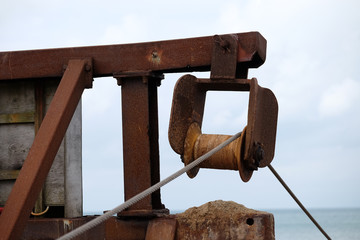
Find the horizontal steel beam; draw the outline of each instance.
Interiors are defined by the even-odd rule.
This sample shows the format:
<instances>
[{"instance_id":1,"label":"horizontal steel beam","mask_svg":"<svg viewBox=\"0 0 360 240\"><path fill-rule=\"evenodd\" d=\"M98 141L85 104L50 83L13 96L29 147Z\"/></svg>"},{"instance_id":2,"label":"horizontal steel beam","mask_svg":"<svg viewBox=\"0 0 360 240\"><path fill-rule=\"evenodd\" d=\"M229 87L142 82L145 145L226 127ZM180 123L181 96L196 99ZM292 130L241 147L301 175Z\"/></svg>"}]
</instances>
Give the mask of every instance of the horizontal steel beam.
<instances>
[{"instance_id":1,"label":"horizontal steel beam","mask_svg":"<svg viewBox=\"0 0 360 240\"><path fill-rule=\"evenodd\" d=\"M148 224L152 221L149 219L120 220L115 217L112 217L105 222L93 228L89 231L80 236L76 237L75 240L98 239L102 239L113 240L121 238L123 240L130 240L145 239ZM33 219L29 219L22 235L21 239L25 240L36 239L56 239L63 235L92 220L96 217L93 216L85 216L87 217L73 218L53 218Z\"/></svg>"},{"instance_id":2,"label":"horizontal steel beam","mask_svg":"<svg viewBox=\"0 0 360 240\"><path fill-rule=\"evenodd\" d=\"M206 71L210 71L214 41L214 37L199 37L186 39L130 44L97 46L23 51L0 52L0 80L58 77L62 76L67 64L70 59L75 59L92 58L94 67L93 72L93 77L110 76L119 72L134 71L151 71L164 73L179 72ZM256 68L264 63L266 55L266 41L260 33L256 32L234 34L238 37L239 47L237 57L238 64L246 68Z\"/></svg>"}]
</instances>

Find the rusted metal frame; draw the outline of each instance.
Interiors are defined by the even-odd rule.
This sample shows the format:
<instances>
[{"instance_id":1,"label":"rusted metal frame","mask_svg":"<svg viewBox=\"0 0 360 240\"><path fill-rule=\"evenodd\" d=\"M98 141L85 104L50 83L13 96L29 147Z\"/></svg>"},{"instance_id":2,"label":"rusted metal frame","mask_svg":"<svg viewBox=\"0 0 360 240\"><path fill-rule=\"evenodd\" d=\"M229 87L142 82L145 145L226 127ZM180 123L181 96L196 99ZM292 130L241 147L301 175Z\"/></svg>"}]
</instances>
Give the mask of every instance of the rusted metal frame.
<instances>
[{"instance_id":1,"label":"rusted metal frame","mask_svg":"<svg viewBox=\"0 0 360 240\"><path fill-rule=\"evenodd\" d=\"M274 156L277 124L278 104L275 96L271 90L262 87L258 85L257 79L254 78L250 80L246 79L223 80L213 81L206 79L195 79L198 85L203 91L207 90L236 91L249 91L248 117L245 141L244 158L246 162L248 162L250 168L255 169L258 167L265 167L271 162ZM256 157L252 155L260 148L263 150L265 154L260 162L256 162Z\"/></svg>"},{"instance_id":2,"label":"rusted metal frame","mask_svg":"<svg viewBox=\"0 0 360 240\"><path fill-rule=\"evenodd\" d=\"M175 216L167 216L167 217L148 219L144 218L130 219L125 220L114 217L112 217L105 222L86 232L82 235L75 238L76 240L99 239L113 240L117 239L126 240L153 240L157 239L166 240L174 240L175 238L177 223ZM37 219L29 219L21 238L25 240L32 239L56 239L84 224L94 219L96 216L84 216L86 217L74 218L59 218Z\"/></svg>"},{"instance_id":3,"label":"rusted metal frame","mask_svg":"<svg viewBox=\"0 0 360 240\"><path fill-rule=\"evenodd\" d=\"M251 79L248 110L248 115L245 146L244 160L250 169L257 170L258 167L265 167L269 165L273 159L275 151L276 135L277 128L278 108L277 100L274 94L270 89L261 87L258 83L256 78Z\"/></svg>"},{"instance_id":4,"label":"rusted metal frame","mask_svg":"<svg viewBox=\"0 0 360 240\"><path fill-rule=\"evenodd\" d=\"M0 80L9 79L55 77L61 77L63 72L63 66L71 59L77 58L92 57L94 66L93 77L110 76L118 72L135 71L152 71L164 73L200 71L209 71L211 67L214 41L214 36L209 37L204 37L165 41L131 44L99 46L40 50L5 52L0 52ZM238 38L237 63L243 69L260 67L264 62L266 57L266 41L260 33L255 32L233 34Z\"/></svg>"},{"instance_id":5,"label":"rusted metal frame","mask_svg":"<svg viewBox=\"0 0 360 240\"><path fill-rule=\"evenodd\" d=\"M250 81L246 79L240 79L217 81L213 81L209 79L199 79L192 75L185 75L179 79L175 86L174 91L169 127L169 142L174 151L182 155L184 151L184 141L189 127L193 122L197 122L201 129L207 90L234 91L250 91Z\"/></svg>"},{"instance_id":6,"label":"rusted metal frame","mask_svg":"<svg viewBox=\"0 0 360 240\"><path fill-rule=\"evenodd\" d=\"M177 223L176 219L173 217L174 218L167 217L169 218L156 218L150 221L148 225L145 240L159 240L157 239L166 240L174 240L175 238Z\"/></svg>"},{"instance_id":7,"label":"rusted metal frame","mask_svg":"<svg viewBox=\"0 0 360 240\"><path fill-rule=\"evenodd\" d=\"M124 240L138 240L145 239L148 225L150 219L132 219L122 220L115 217L112 217L105 222L86 232L82 235L75 238L75 240L102 239L111 240L115 240L119 239ZM82 225L94 219L96 216L84 216L86 217L74 218L58 218L36 219L29 219L21 238L25 240L40 239L56 239Z\"/></svg>"},{"instance_id":8,"label":"rusted metal frame","mask_svg":"<svg viewBox=\"0 0 360 240\"><path fill-rule=\"evenodd\" d=\"M17 239L21 236L31 210L33 207L60 145L84 89L91 86L92 82L92 64L91 59L85 59L81 60L70 60L63 77L54 96L47 113L36 136L18 177L9 196L3 212L0 216L0 230L2 239Z\"/></svg>"},{"instance_id":9,"label":"rusted metal frame","mask_svg":"<svg viewBox=\"0 0 360 240\"><path fill-rule=\"evenodd\" d=\"M159 75L148 72L142 72L134 74L124 73L113 76L118 79L118 83L121 84L122 96L123 151L124 171L124 188L125 200L127 200L156 183L160 181L159 158L158 131L157 90L157 86L164 75ZM123 216L130 212L142 215L150 214L154 210L162 209L165 207L161 204L160 193L159 189L150 196L145 198L129 208L130 211L122 213Z\"/></svg>"},{"instance_id":10,"label":"rusted metal frame","mask_svg":"<svg viewBox=\"0 0 360 240\"><path fill-rule=\"evenodd\" d=\"M238 47L238 40L237 35L226 35L222 36L216 35L214 37L214 42L212 54L211 72L210 79L214 80L235 79L237 72L237 57L239 48ZM246 77L247 75L247 69L246 71Z\"/></svg>"}]
</instances>

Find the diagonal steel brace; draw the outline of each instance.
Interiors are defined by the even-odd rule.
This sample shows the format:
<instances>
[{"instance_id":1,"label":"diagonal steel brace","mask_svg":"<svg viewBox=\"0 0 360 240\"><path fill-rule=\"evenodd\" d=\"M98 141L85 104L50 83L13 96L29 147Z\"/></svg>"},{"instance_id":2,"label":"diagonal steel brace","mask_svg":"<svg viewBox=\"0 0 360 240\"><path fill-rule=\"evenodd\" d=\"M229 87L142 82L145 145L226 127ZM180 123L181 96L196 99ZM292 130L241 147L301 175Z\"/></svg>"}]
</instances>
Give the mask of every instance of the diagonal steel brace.
<instances>
[{"instance_id":1,"label":"diagonal steel brace","mask_svg":"<svg viewBox=\"0 0 360 240\"><path fill-rule=\"evenodd\" d=\"M73 60L69 60L67 67L43 121L36 136L19 175L7 200L4 210L0 216L0 239L19 239L22 235L24 229L27 223L29 216L47 176L72 117L85 88L90 88L92 84L92 64L91 59L84 59L82 60L77 59Z\"/></svg>"}]
</instances>

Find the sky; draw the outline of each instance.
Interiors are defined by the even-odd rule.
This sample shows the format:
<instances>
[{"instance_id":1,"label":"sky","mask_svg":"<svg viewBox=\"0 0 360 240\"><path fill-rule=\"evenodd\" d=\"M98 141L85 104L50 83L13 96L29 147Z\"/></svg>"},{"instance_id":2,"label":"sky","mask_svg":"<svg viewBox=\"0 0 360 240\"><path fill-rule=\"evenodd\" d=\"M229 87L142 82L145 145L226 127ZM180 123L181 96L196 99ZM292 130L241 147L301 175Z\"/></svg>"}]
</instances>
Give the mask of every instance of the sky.
<instances>
[{"instance_id":1,"label":"sky","mask_svg":"<svg viewBox=\"0 0 360 240\"><path fill-rule=\"evenodd\" d=\"M360 125L360 13L360 2L356 0L330 1L297 0L293 1L278 0L270 1L261 0L249 1L238 0L208 1L185 0L176 2L164 1L54 0L16 1L4 0L0 8L0 51L7 51L131 43L257 31L267 39L267 57L263 66L249 71L249 78L256 77L260 85L273 91L278 100L279 110L275 156L272 165L307 208L325 208L360 207ZM113 78L96 78L92 89L85 90L82 100L83 120L83 178L84 212L97 212L112 209L123 202L122 136L121 121L121 89ZM255 209L298 208L295 203L267 168L262 168L255 172L248 183L242 182L237 171L202 169L193 180L183 175L161 189L162 202L172 211L185 209L218 199L234 201ZM208 92L202 131L206 133L232 135L242 130L246 123L248 93ZM180 157L170 148L167 135L174 84L183 74L166 74L158 91L159 111L159 131L161 180L183 167ZM196 77L209 77L209 73L195 73Z\"/></svg>"}]
</instances>

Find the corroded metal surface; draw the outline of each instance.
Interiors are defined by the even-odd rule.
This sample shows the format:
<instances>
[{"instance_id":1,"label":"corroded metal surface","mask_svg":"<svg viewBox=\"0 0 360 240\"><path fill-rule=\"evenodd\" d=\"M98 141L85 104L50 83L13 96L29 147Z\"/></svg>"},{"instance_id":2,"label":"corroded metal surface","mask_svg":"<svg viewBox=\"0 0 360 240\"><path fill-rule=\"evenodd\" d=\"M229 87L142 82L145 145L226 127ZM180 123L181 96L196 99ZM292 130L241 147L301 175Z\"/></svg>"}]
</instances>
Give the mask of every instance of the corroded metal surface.
<instances>
[{"instance_id":1,"label":"corroded metal surface","mask_svg":"<svg viewBox=\"0 0 360 240\"><path fill-rule=\"evenodd\" d=\"M165 240L174 240L176 231L177 222L175 218L172 218L168 217L166 218L157 218L150 221L148 226L145 240L160 240L158 239Z\"/></svg>"},{"instance_id":2,"label":"corroded metal surface","mask_svg":"<svg viewBox=\"0 0 360 240\"><path fill-rule=\"evenodd\" d=\"M218 200L220 201L209 202L199 207L190 208L183 213L176 215L178 225L175 239L180 240L200 240L204 239L215 240L271 240L275 239L274 226L274 219L272 214L264 212L248 209L242 205L232 202L227 202Z\"/></svg>"},{"instance_id":3,"label":"corroded metal surface","mask_svg":"<svg viewBox=\"0 0 360 240\"><path fill-rule=\"evenodd\" d=\"M82 235L74 239L77 240L86 240L90 239L96 240L100 239L115 240L144 240L145 238L148 224L148 220L120 220L114 217L112 217L104 223L96 227ZM33 219L29 220L23 233L21 239L25 240L40 239L56 239L63 235L88 222L94 218L94 216L86 216L88 217L74 218L64 218L60 219L56 218L50 219Z\"/></svg>"},{"instance_id":4,"label":"corroded metal surface","mask_svg":"<svg viewBox=\"0 0 360 240\"><path fill-rule=\"evenodd\" d=\"M236 142L216 154L198 167L239 170L240 175L242 180L246 182L251 178L252 172L260 167L264 167L271 163L274 156L276 135L278 106L276 98L270 89L259 87L255 78L250 80L246 79L217 79L216 81L207 79L198 79L194 76L190 75L185 75L179 79L175 87L174 91L170 122L169 125L169 138L170 144L174 151L181 155L186 166L188 164L222 142L226 140L227 136L211 135L201 134L201 130L206 94L207 90L236 91L250 91L247 125L242 137ZM187 173L189 177L195 177L198 171L197 167ZM195 123L198 126L199 130L194 129Z\"/></svg>"},{"instance_id":5,"label":"corroded metal surface","mask_svg":"<svg viewBox=\"0 0 360 240\"><path fill-rule=\"evenodd\" d=\"M220 80L228 79L232 79L236 78L237 68L237 57L239 48L238 45L238 35L226 35L222 36L216 35L214 37L214 42L212 56L211 69L211 73L210 78L213 80L221 79ZM247 74L247 69L246 72Z\"/></svg>"},{"instance_id":6,"label":"corroded metal surface","mask_svg":"<svg viewBox=\"0 0 360 240\"><path fill-rule=\"evenodd\" d=\"M248 113L248 121L246 135L246 140L244 157L245 161L249 166L250 168L257 169L257 167L265 167L269 165L274 157L277 125L278 109L278 105L276 97L270 89L260 87L254 77L250 84L250 89ZM264 152L263 159L257 160L254 154L260 145Z\"/></svg>"},{"instance_id":7,"label":"corroded metal surface","mask_svg":"<svg viewBox=\"0 0 360 240\"><path fill-rule=\"evenodd\" d=\"M177 82L174 89L168 134L169 142L173 150L180 155L184 155L184 144L188 129L193 122L197 122L201 129L205 105L206 91L198 87L195 76L187 74L181 77Z\"/></svg>"}]
</instances>

